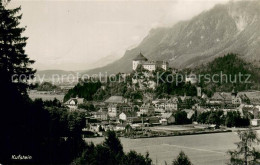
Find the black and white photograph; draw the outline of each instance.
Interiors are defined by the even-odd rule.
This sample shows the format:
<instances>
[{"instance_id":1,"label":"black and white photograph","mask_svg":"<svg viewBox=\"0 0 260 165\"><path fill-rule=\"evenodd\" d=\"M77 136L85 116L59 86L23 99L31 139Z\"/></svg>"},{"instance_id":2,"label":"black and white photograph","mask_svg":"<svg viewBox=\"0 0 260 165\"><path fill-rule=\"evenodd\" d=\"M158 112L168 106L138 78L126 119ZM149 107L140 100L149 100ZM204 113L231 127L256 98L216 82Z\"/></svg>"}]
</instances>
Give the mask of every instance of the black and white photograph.
<instances>
[{"instance_id":1,"label":"black and white photograph","mask_svg":"<svg viewBox=\"0 0 260 165\"><path fill-rule=\"evenodd\" d=\"M132 165L260 165L260 0L0 0L0 165Z\"/></svg>"}]
</instances>

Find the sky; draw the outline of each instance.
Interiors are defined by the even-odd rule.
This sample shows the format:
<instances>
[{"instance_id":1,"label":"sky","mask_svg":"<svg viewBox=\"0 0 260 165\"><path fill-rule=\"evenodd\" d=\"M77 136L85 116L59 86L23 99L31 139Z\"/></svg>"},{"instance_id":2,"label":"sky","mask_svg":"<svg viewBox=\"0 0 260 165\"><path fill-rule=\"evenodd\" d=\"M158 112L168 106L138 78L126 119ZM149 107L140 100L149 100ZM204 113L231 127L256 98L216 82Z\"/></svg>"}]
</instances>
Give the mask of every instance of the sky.
<instances>
[{"instance_id":1,"label":"sky","mask_svg":"<svg viewBox=\"0 0 260 165\"><path fill-rule=\"evenodd\" d=\"M27 28L23 35L29 37L26 48L26 52L30 58L36 61L33 67L39 70L57 69L74 71L81 70L86 70L104 65L123 56L125 51L138 45L151 29L159 27L172 26L179 21L189 19L203 11L211 8L218 3L225 3L229 0L94 0L16 0L12 0L7 8L13 8L18 6L22 7L21 13L24 15L21 21L21 26L26 26Z\"/></svg>"}]
</instances>

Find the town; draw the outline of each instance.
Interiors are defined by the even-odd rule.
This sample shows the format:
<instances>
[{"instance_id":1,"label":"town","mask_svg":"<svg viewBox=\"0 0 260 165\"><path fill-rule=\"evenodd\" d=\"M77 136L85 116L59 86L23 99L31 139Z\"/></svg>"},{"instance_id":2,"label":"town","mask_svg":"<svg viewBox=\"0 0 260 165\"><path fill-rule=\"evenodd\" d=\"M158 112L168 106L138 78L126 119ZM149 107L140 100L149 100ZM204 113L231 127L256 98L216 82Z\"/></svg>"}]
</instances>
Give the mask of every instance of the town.
<instances>
[{"instance_id":1,"label":"town","mask_svg":"<svg viewBox=\"0 0 260 165\"><path fill-rule=\"evenodd\" d=\"M256 127L260 125L260 92L255 90L244 92L237 92L234 87L231 92L214 92L210 97L204 93L196 78L192 76L186 76L182 86L186 88L182 94L168 95L156 95L156 91L159 88L154 77L156 70L169 72L174 75L179 71L169 68L168 62L162 61L150 61L141 53L132 61L133 73L123 75L127 77L128 82L120 82L112 84L100 83L93 95L97 99L88 99L78 96L80 93L74 93L65 99L63 104L71 112L77 112L84 113L86 117L86 126L83 130L83 137L103 136L104 132L110 130L117 131L119 136L134 138L165 136L182 135L202 133L209 133L230 131L232 127L246 127L251 125ZM106 88L124 88L124 94L118 95L113 91L114 95ZM82 81L81 84L92 84L88 81ZM109 94L99 94L105 91ZM138 76L133 76L138 72Z\"/></svg>"}]
</instances>

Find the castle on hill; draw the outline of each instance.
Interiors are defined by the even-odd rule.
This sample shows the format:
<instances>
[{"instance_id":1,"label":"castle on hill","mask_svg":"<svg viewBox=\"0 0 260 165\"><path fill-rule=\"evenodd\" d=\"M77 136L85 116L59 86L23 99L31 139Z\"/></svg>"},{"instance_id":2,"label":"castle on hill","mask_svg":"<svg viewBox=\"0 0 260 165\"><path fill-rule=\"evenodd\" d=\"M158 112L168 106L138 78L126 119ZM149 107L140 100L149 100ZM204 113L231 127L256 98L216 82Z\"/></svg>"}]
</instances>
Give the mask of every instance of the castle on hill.
<instances>
[{"instance_id":1,"label":"castle on hill","mask_svg":"<svg viewBox=\"0 0 260 165\"><path fill-rule=\"evenodd\" d=\"M146 57L145 58L141 52L140 53L137 57L136 56L133 60L133 70L136 70L139 65L140 65L145 69L151 71L155 71L157 67L158 68L161 68L165 70L167 70L169 65L169 63L165 61L149 61Z\"/></svg>"}]
</instances>

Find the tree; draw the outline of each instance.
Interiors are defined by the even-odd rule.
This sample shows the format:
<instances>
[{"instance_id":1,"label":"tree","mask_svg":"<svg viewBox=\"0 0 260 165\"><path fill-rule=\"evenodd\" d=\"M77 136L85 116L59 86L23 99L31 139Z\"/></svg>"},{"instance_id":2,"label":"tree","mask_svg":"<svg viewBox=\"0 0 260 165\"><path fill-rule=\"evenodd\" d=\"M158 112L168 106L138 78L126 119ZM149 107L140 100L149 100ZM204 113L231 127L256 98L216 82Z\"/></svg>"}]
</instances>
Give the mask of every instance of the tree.
<instances>
[{"instance_id":1,"label":"tree","mask_svg":"<svg viewBox=\"0 0 260 165\"><path fill-rule=\"evenodd\" d=\"M232 127L236 126L234 127L248 126L250 123L249 118L245 117L241 117L240 112L234 111L230 111L232 112L228 112L226 116L225 123L226 126L228 127Z\"/></svg>"},{"instance_id":2,"label":"tree","mask_svg":"<svg viewBox=\"0 0 260 165\"><path fill-rule=\"evenodd\" d=\"M37 89L39 91L47 91L60 90L60 87L57 86L52 84L53 83L48 82L44 82L41 84L37 84L36 86L38 87L34 89Z\"/></svg>"},{"instance_id":3,"label":"tree","mask_svg":"<svg viewBox=\"0 0 260 165\"><path fill-rule=\"evenodd\" d=\"M92 101L94 98L94 94L100 89L102 84L98 81L99 82L88 82L82 83L84 84L79 83L73 88L68 91L64 97L64 102L68 101L70 98L77 97L83 98L88 101Z\"/></svg>"},{"instance_id":4,"label":"tree","mask_svg":"<svg viewBox=\"0 0 260 165\"><path fill-rule=\"evenodd\" d=\"M189 159L188 156L187 157L183 151L181 151L177 157L173 162L172 165L192 165L192 164Z\"/></svg>"},{"instance_id":5,"label":"tree","mask_svg":"<svg viewBox=\"0 0 260 165\"><path fill-rule=\"evenodd\" d=\"M0 122L0 162L4 164L69 164L82 150L85 144L81 136L82 129L85 124L85 116L82 114L72 113L68 113L66 108L63 108L57 99L53 101L44 102L40 99L32 101L27 94L27 90L30 86L28 82L29 79L34 77L35 70L29 67L34 62L29 59L24 50L27 38L22 36L22 32L24 32L25 28L19 26L22 15L18 14L21 8L9 9L6 8L2 0L0 0L0 73L1 77L0 82L0 89L1 93L0 98L1 109ZM25 160L18 160L12 159L12 155L30 155L33 159Z\"/></svg>"},{"instance_id":6,"label":"tree","mask_svg":"<svg viewBox=\"0 0 260 165\"><path fill-rule=\"evenodd\" d=\"M122 162L122 164L133 165L151 165L152 161L149 157L149 156L148 152L145 157L143 155L139 154L135 151L130 151L130 152L126 154Z\"/></svg>"},{"instance_id":7,"label":"tree","mask_svg":"<svg viewBox=\"0 0 260 165\"><path fill-rule=\"evenodd\" d=\"M191 119L190 121L187 117L187 113L184 111L177 111L175 115L175 124L187 124L191 123Z\"/></svg>"},{"instance_id":8,"label":"tree","mask_svg":"<svg viewBox=\"0 0 260 165\"><path fill-rule=\"evenodd\" d=\"M117 134L113 131L108 131L107 134L107 136L104 142L104 146L108 147L111 151L113 153L117 155L117 154L121 154L123 153L123 149L122 145L120 141L116 135Z\"/></svg>"},{"instance_id":9,"label":"tree","mask_svg":"<svg viewBox=\"0 0 260 165\"><path fill-rule=\"evenodd\" d=\"M126 165L124 164L133 165L151 165L152 161L149 157L149 153L148 153L144 156L135 152L136 151L130 151L129 153L125 153L123 152L123 148L120 141L116 135L116 133L112 131L108 131L107 137L106 138L104 142L95 146L93 143L87 144L83 152L82 152L80 157L76 158L73 162L73 164L77 164L96 165Z\"/></svg>"},{"instance_id":10,"label":"tree","mask_svg":"<svg viewBox=\"0 0 260 165\"><path fill-rule=\"evenodd\" d=\"M0 59L1 68L2 72L4 72L6 76L4 80L13 85L22 95L26 95L27 93L26 91L29 86L27 82L30 79L34 77L35 70L29 67L35 61L30 60L24 49L26 45L27 37L21 36L25 29L24 27L19 27L22 16L19 12L22 8L20 7L13 9L6 9L1 0L0 5L0 23L1 21L0 28L0 50L1 54Z\"/></svg>"},{"instance_id":11,"label":"tree","mask_svg":"<svg viewBox=\"0 0 260 165\"><path fill-rule=\"evenodd\" d=\"M19 14L21 8L9 9L6 8L6 2L0 0L0 68L0 92L1 90L0 100L1 108L0 125L1 134L0 132L0 159L1 163L4 163L11 159L11 152L25 154L29 151L25 151L24 146L31 146L30 143L33 137L29 135L34 129L29 127L34 119L30 117L33 115L29 113L29 109L34 107L30 105L29 98L27 92L27 88L29 87L28 80L34 76L35 70L29 67L34 61L30 60L24 50L26 43L27 37L21 36L25 29L24 27L19 27L20 21L23 15ZM39 109L38 114L43 113ZM20 138L16 138L18 134ZM27 147L28 150L31 147Z\"/></svg>"},{"instance_id":12,"label":"tree","mask_svg":"<svg viewBox=\"0 0 260 165\"><path fill-rule=\"evenodd\" d=\"M230 156L230 160L229 165L255 165L260 164L260 160L259 162L260 156L260 152L256 150L254 146L260 142L260 140L258 137L256 132L250 128L251 129L249 129L245 131L238 131L238 134L240 141L241 142L235 143L237 145L237 149L233 151L228 151L228 153Z\"/></svg>"},{"instance_id":13,"label":"tree","mask_svg":"<svg viewBox=\"0 0 260 165\"><path fill-rule=\"evenodd\" d=\"M218 126L222 125L221 124L221 116L223 115L223 111L211 111L211 112L208 117L207 119L207 123L212 124L216 124Z\"/></svg>"}]
</instances>

